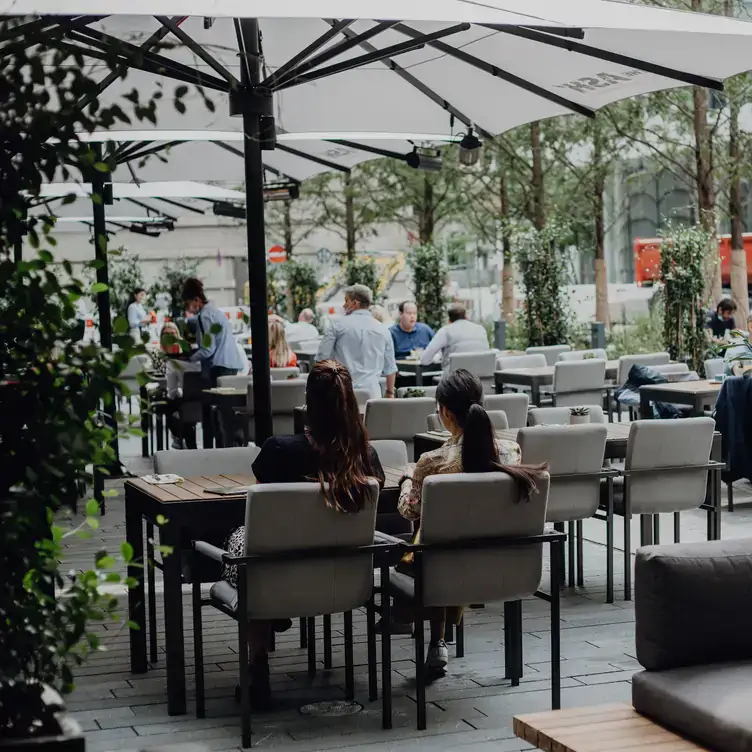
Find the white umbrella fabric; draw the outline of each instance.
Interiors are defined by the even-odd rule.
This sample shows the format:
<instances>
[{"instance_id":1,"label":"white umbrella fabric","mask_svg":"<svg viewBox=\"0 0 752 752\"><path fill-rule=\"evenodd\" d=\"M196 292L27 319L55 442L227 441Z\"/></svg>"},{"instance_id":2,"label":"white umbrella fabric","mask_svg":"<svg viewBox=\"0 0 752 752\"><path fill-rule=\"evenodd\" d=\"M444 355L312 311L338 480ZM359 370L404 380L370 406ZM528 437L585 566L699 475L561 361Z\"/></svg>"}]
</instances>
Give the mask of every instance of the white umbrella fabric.
<instances>
[{"instance_id":1,"label":"white umbrella fabric","mask_svg":"<svg viewBox=\"0 0 752 752\"><path fill-rule=\"evenodd\" d=\"M274 149L274 130L301 133L319 131L418 131L448 135L473 127L482 137L534 120L571 112L592 116L596 109L623 98L691 83L719 90L723 78L752 68L752 24L732 19L600 0L414 0L254 0L250 19L248 0L107 0L107 17L77 17L70 14L102 13L99 0L0 0L0 13L27 16L49 14L37 20L25 20L26 39L50 29L63 30L68 42L85 52L115 51L123 65L133 69L124 81L103 73L101 101L105 102L135 87L148 96L161 76L202 87L218 105L209 113L191 86L185 99L190 118L178 117L167 97L159 102L159 127L242 131L244 141L253 355L256 434L261 439L271 433L262 183L264 151ZM177 44L160 50L162 39Z\"/></svg>"}]
</instances>

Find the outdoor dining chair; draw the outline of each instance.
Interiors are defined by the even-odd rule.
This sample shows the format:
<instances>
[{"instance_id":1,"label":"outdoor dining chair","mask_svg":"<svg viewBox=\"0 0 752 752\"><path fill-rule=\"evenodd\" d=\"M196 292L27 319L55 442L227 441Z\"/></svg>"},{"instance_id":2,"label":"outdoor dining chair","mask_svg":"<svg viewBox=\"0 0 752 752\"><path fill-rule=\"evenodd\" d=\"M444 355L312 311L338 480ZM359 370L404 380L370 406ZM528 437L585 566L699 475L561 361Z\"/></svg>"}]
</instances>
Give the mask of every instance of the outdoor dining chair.
<instances>
[{"instance_id":1,"label":"outdoor dining chair","mask_svg":"<svg viewBox=\"0 0 752 752\"><path fill-rule=\"evenodd\" d=\"M386 467L398 468L405 467L409 462L407 447L404 441L400 440L370 440L370 444L376 452L382 465Z\"/></svg>"},{"instance_id":2,"label":"outdoor dining chair","mask_svg":"<svg viewBox=\"0 0 752 752\"><path fill-rule=\"evenodd\" d=\"M248 621L253 620L272 620L302 617L308 621L309 672L315 671L314 617L344 613L345 696L348 701L355 698L352 610L366 606L368 614L369 695L374 697L376 682L376 650L373 601L374 538L379 484L371 479L365 507L356 514L345 514L328 507L318 483L272 484L254 486L249 490L246 511L244 556L236 557L206 542L196 541L194 545L194 566L205 557L218 563L237 566L237 589L225 580L218 581L210 589L208 599L202 596L200 582L193 581L193 618L196 682L196 716L205 717L205 706L202 607L210 606L236 620L238 624L238 649L242 746L251 745L251 712L249 695L248 648ZM389 691L385 688L383 700L391 699Z\"/></svg>"},{"instance_id":3,"label":"outdoor dining chair","mask_svg":"<svg viewBox=\"0 0 752 752\"><path fill-rule=\"evenodd\" d=\"M725 360L722 358L712 358L704 361L704 365L705 377L709 380L714 380L725 373Z\"/></svg>"},{"instance_id":4,"label":"outdoor dining chair","mask_svg":"<svg viewBox=\"0 0 752 752\"><path fill-rule=\"evenodd\" d=\"M616 472L603 469L603 465L607 436L606 424L532 426L521 429L518 434L522 463L532 465L547 463L550 476L550 486L545 520L559 526L562 531L566 522L568 529L568 579L570 587L584 585L582 520L589 519L597 512L600 500L602 478L613 478ZM607 519L607 602L613 603L613 512Z\"/></svg>"},{"instance_id":5,"label":"outdoor dining chair","mask_svg":"<svg viewBox=\"0 0 752 752\"><path fill-rule=\"evenodd\" d=\"M217 387L224 388L246 389L248 385L253 382L253 377L250 375L231 375L226 376L217 377Z\"/></svg>"},{"instance_id":6,"label":"outdoor dining chair","mask_svg":"<svg viewBox=\"0 0 752 752\"><path fill-rule=\"evenodd\" d=\"M505 473L489 473L433 475L424 480L422 496L421 543L406 548L414 554L411 577L399 568L390 575L387 591L398 605L409 606L415 610L415 652L417 728L426 729L426 680L424 670L424 621L430 618L429 608L454 608L461 604L505 601L505 663L508 677L516 687L522 675L522 640L521 625L522 599L536 594L551 602L551 664L553 709L560 707L560 680L559 549L565 536L560 533L544 533L549 481L548 473L542 473L531 496L523 501L516 481ZM538 592L543 574L543 543L551 544L551 594ZM464 656L464 627L461 619L457 627L456 652L458 657ZM457 499L466 499L468 503L458 504Z\"/></svg>"},{"instance_id":7,"label":"outdoor dining chair","mask_svg":"<svg viewBox=\"0 0 752 752\"><path fill-rule=\"evenodd\" d=\"M541 354L545 357L547 365L553 365L558 361L560 353L571 352L571 346L566 344L559 344L561 345L535 346L527 347L525 351L527 355L536 354Z\"/></svg>"},{"instance_id":8,"label":"outdoor dining chair","mask_svg":"<svg viewBox=\"0 0 752 752\"><path fill-rule=\"evenodd\" d=\"M622 356L618 359L617 380L617 385L622 386L626 383L632 366L637 365L642 365L651 367L670 364L670 356L668 352L656 352Z\"/></svg>"},{"instance_id":9,"label":"outdoor dining chair","mask_svg":"<svg viewBox=\"0 0 752 752\"><path fill-rule=\"evenodd\" d=\"M716 421L707 417L679 419L638 420L631 423L624 468L614 482L613 513L624 517L624 564L625 600L631 600L631 517L639 514L641 546L660 542L659 515L665 513L674 514L674 542L680 542L680 512L700 508L708 510L707 540L720 538L720 470L725 466L710 460ZM710 489L710 504L706 504L709 471L714 472ZM601 508L607 507L606 488L602 487Z\"/></svg>"},{"instance_id":10,"label":"outdoor dining chair","mask_svg":"<svg viewBox=\"0 0 752 752\"><path fill-rule=\"evenodd\" d=\"M557 362L554 367L553 389L552 390L553 406L568 407L579 405L602 405L604 400L604 393L606 364L605 360L594 359L590 360Z\"/></svg>"},{"instance_id":11,"label":"outdoor dining chair","mask_svg":"<svg viewBox=\"0 0 752 752\"><path fill-rule=\"evenodd\" d=\"M294 435L295 431L294 420L294 408L306 404L306 381L301 379L293 379L289 380L276 380L271 382L271 405L274 435ZM244 425L246 432L246 440L255 440L254 419L254 399L253 384L249 384L247 388L247 395Z\"/></svg>"},{"instance_id":12,"label":"outdoor dining chair","mask_svg":"<svg viewBox=\"0 0 752 752\"><path fill-rule=\"evenodd\" d=\"M597 359L608 360L607 355L605 350L601 348L596 348L594 349L578 350L561 352L558 356L558 362L565 361L574 361L590 359Z\"/></svg>"},{"instance_id":13,"label":"outdoor dining chair","mask_svg":"<svg viewBox=\"0 0 752 752\"><path fill-rule=\"evenodd\" d=\"M270 368L270 372L272 381L278 381L297 378L301 375L300 368L296 367L274 367Z\"/></svg>"},{"instance_id":14,"label":"outdoor dining chair","mask_svg":"<svg viewBox=\"0 0 752 752\"><path fill-rule=\"evenodd\" d=\"M509 428L519 428L523 427L527 424L529 403L529 398L527 394L521 393L511 393L509 394L491 394L485 395L483 404L486 411L504 411L508 420Z\"/></svg>"},{"instance_id":15,"label":"outdoor dining chair","mask_svg":"<svg viewBox=\"0 0 752 752\"><path fill-rule=\"evenodd\" d=\"M495 386L494 380L494 376L496 365L496 350L489 350L481 352L477 351L473 352L455 353L449 356L449 373L452 373L459 369L465 369L477 377L481 382L485 394L493 394Z\"/></svg>"},{"instance_id":16,"label":"outdoor dining chair","mask_svg":"<svg viewBox=\"0 0 752 752\"><path fill-rule=\"evenodd\" d=\"M256 445L249 447L235 447L219 449L204 449L173 451L157 451L154 455L154 474L175 474L183 477L217 475L247 475L251 473L252 465L261 450ZM158 637L156 610L155 568L161 569L163 565L155 560L154 539L154 525L150 522L146 523L146 559L147 603L150 651L150 660L155 663L158 659ZM189 574L189 568L184 566L184 573ZM183 555L178 550L173 555ZM207 579L213 582L216 578Z\"/></svg>"},{"instance_id":17,"label":"outdoor dining chair","mask_svg":"<svg viewBox=\"0 0 752 752\"><path fill-rule=\"evenodd\" d=\"M545 355L541 353L532 353L534 354L520 355L515 356L513 355L497 355L496 362L496 370L507 370L527 368L540 368L548 365Z\"/></svg>"},{"instance_id":18,"label":"outdoor dining chair","mask_svg":"<svg viewBox=\"0 0 752 752\"><path fill-rule=\"evenodd\" d=\"M427 416L435 413L435 399L427 397L407 399L372 399L367 401L365 415L365 426L370 439L397 439L405 442L409 458L414 456L414 435L425 430Z\"/></svg>"},{"instance_id":19,"label":"outdoor dining chair","mask_svg":"<svg viewBox=\"0 0 752 752\"><path fill-rule=\"evenodd\" d=\"M550 425L570 425L571 407L587 407L589 411L590 424L603 424L607 422L604 413L603 408L598 405L578 405L570 407L535 407L530 410L528 414L529 426Z\"/></svg>"}]
</instances>

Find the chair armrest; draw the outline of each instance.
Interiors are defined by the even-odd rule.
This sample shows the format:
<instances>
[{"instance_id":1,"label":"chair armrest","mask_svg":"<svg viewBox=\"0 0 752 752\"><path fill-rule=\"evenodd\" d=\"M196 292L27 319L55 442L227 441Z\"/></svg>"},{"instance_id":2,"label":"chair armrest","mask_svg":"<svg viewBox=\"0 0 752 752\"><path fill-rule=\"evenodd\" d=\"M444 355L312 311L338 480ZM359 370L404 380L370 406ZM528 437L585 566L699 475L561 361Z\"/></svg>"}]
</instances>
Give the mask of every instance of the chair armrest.
<instances>
[{"instance_id":1,"label":"chair armrest","mask_svg":"<svg viewBox=\"0 0 752 752\"><path fill-rule=\"evenodd\" d=\"M551 480L580 480L592 478L604 479L617 477L620 473L620 471L616 469L603 468L597 472L587 473L555 474L551 474Z\"/></svg>"},{"instance_id":2,"label":"chair armrest","mask_svg":"<svg viewBox=\"0 0 752 752\"><path fill-rule=\"evenodd\" d=\"M721 462L711 461L705 464L686 466L675 466L656 468L650 468L627 470L622 470L618 471L620 475L627 477L633 475L652 473L655 474L669 472L697 470L721 470L726 468L726 464Z\"/></svg>"},{"instance_id":3,"label":"chair armrest","mask_svg":"<svg viewBox=\"0 0 752 752\"><path fill-rule=\"evenodd\" d=\"M224 555L229 555L229 553L209 543L202 541L193 541L193 548L195 552L213 560L222 563Z\"/></svg>"},{"instance_id":4,"label":"chair armrest","mask_svg":"<svg viewBox=\"0 0 752 752\"><path fill-rule=\"evenodd\" d=\"M233 407L233 411L235 415L244 416L249 416L253 414L248 411L247 407L238 406Z\"/></svg>"},{"instance_id":5,"label":"chair armrest","mask_svg":"<svg viewBox=\"0 0 752 752\"><path fill-rule=\"evenodd\" d=\"M400 546L404 546L408 545L408 542L404 540L379 531L374 531L374 544L388 544Z\"/></svg>"}]
</instances>

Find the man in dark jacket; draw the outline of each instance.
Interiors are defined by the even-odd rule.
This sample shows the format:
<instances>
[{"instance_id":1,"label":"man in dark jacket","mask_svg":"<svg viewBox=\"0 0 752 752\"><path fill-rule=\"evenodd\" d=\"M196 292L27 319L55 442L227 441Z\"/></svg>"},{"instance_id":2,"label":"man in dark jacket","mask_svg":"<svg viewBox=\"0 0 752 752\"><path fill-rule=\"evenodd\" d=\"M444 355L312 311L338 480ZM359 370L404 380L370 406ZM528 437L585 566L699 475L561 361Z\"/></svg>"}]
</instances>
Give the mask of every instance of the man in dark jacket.
<instances>
[{"instance_id":1,"label":"man in dark jacket","mask_svg":"<svg viewBox=\"0 0 752 752\"><path fill-rule=\"evenodd\" d=\"M707 328L711 329L714 337L719 338L723 338L726 332L736 328L734 316L737 307L734 301L728 298L726 298L720 301L715 311L710 316L707 323Z\"/></svg>"}]
</instances>

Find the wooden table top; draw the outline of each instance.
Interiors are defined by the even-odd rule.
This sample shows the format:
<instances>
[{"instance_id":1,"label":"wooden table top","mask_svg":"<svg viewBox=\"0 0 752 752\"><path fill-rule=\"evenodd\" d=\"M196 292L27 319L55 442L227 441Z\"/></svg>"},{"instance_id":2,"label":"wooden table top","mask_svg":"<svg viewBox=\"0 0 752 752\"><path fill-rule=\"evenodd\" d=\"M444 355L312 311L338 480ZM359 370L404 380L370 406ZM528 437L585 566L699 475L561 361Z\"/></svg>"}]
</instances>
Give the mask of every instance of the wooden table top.
<instances>
[{"instance_id":1,"label":"wooden table top","mask_svg":"<svg viewBox=\"0 0 752 752\"><path fill-rule=\"evenodd\" d=\"M687 394L706 395L716 395L720 390L722 383L720 382L705 380L698 381L676 382L661 384L652 384L641 386L640 391L644 390L649 391L653 390Z\"/></svg>"},{"instance_id":2,"label":"wooden table top","mask_svg":"<svg viewBox=\"0 0 752 752\"><path fill-rule=\"evenodd\" d=\"M206 489L219 487L251 486L256 483L254 476L249 474L228 474L186 477L182 482L171 484L152 484L141 478L127 480L126 484L138 489L159 502L165 503L190 501L195 502L236 500L245 496L245 491L241 491L236 494L220 494L212 492ZM386 481L384 489L396 489L399 479L403 476L404 468L384 467Z\"/></svg>"},{"instance_id":3,"label":"wooden table top","mask_svg":"<svg viewBox=\"0 0 752 752\"><path fill-rule=\"evenodd\" d=\"M606 750L610 752L631 751L641 748L665 750L669 752L697 752L705 749L648 719L635 711L630 704L605 705L551 711L515 716L513 720L514 731L517 736L545 752L592 752L596 750Z\"/></svg>"},{"instance_id":4,"label":"wooden table top","mask_svg":"<svg viewBox=\"0 0 752 752\"><path fill-rule=\"evenodd\" d=\"M533 377L549 378L553 378L555 371L555 366L546 366L527 368L513 368L501 370L497 370L497 374L508 375L517 375ZM606 362L606 372L616 372L618 369L618 360L611 360ZM566 361L569 362L581 362L579 361Z\"/></svg>"}]
</instances>

